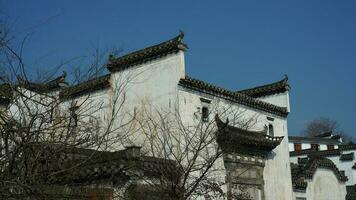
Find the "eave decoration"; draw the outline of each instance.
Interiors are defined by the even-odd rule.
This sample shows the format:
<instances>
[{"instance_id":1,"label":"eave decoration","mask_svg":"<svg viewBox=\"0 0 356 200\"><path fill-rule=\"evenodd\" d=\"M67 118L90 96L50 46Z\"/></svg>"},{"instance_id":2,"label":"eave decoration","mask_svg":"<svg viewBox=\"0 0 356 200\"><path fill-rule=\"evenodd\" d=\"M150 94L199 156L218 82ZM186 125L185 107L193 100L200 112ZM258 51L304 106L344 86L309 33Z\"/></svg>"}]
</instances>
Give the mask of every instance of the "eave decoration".
<instances>
[{"instance_id":1,"label":"eave decoration","mask_svg":"<svg viewBox=\"0 0 356 200\"><path fill-rule=\"evenodd\" d=\"M217 142L224 152L229 153L234 153L261 154L270 152L274 149L280 144L284 137L274 137L267 135L267 130L259 131L255 131L247 130L236 127L229 125L229 121L223 122L216 114L215 119L218 128L217 135Z\"/></svg>"}]
</instances>

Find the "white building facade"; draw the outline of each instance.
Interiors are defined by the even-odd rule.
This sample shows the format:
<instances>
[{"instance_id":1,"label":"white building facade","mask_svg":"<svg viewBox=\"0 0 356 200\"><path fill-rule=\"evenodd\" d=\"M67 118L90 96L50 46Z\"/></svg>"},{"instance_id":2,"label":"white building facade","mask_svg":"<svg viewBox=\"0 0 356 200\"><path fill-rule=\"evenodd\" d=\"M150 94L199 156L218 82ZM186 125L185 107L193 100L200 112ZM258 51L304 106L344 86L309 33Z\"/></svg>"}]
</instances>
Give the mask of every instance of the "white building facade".
<instances>
[{"instance_id":1,"label":"white building facade","mask_svg":"<svg viewBox=\"0 0 356 200\"><path fill-rule=\"evenodd\" d=\"M82 106L82 102L86 101L87 112L92 113L99 118L106 119L113 117L113 113L121 117L114 119L113 128L120 127L130 122L130 126L125 126L127 132L132 133L128 139L123 142L114 145L114 151L125 149L125 146L141 146L143 149L148 142L148 138L138 131L139 125L130 121L132 117L138 118L149 111L163 113L178 112L182 123L186 126L191 126L201 122L206 123L219 119L224 122L228 119L233 123L226 123L233 136L237 138L243 138L248 142L240 144L250 152L243 152L240 148L225 152L222 159L216 160L217 178L226 183L221 187L226 193L231 195L235 192L239 192L239 187L248 187L247 192L253 200L280 200L293 199L289 151L287 117L290 111L289 98L289 87L287 81L287 77L277 82L241 91L231 91L187 76L185 72L185 52L188 48L183 42L183 33L175 38L117 58L110 57L108 64L109 74L77 85L61 88L58 96L63 102L63 108L70 112L73 107ZM235 180L228 177L240 172L246 165L252 167L242 172L249 175L238 175ZM247 130L237 128L240 122L253 122ZM237 121L232 121L236 116L239 112ZM87 101L89 95L91 101ZM234 199L228 196L224 198Z\"/></svg>"},{"instance_id":2,"label":"white building facade","mask_svg":"<svg viewBox=\"0 0 356 200\"><path fill-rule=\"evenodd\" d=\"M334 175L334 182L325 177L324 181L322 177L319 178L323 181L312 182L316 177L313 177L304 182L307 183L311 182L313 186L310 188L319 188L319 190L309 189L298 190L295 186L296 182L295 177L293 180L295 195L300 197L304 197L307 199L313 199L313 196L321 196L315 193L322 192L328 194L327 190L338 191L333 193L329 198L336 199L347 199L352 199L356 198L354 195L356 181L355 176L356 170L355 159L354 155L356 150L356 146L352 144L346 144L342 143L342 138L338 135L334 135L330 132L313 137L289 136L289 141L290 159L292 168L297 166L306 168L306 163L310 160L315 157L326 160L327 166L334 166L334 167L326 169L325 167L321 166L318 168L325 173L329 170L329 175L323 175L330 178ZM342 181L340 174L348 178ZM322 186L328 183L333 183L333 187L332 184L326 187ZM339 176L339 179L335 178ZM346 188L347 190L347 196L346 193Z\"/></svg>"}]
</instances>

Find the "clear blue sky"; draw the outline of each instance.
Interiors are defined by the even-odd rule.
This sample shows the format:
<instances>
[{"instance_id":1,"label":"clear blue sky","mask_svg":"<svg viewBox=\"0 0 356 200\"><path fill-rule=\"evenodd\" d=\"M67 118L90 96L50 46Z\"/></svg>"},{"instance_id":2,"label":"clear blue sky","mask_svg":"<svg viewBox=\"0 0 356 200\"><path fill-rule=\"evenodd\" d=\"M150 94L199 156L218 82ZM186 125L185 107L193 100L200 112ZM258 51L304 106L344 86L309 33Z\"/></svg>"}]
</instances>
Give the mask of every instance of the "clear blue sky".
<instances>
[{"instance_id":1,"label":"clear blue sky","mask_svg":"<svg viewBox=\"0 0 356 200\"><path fill-rule=\"evenodd\" d=\"M142 1L130 0L124 1L64 0L56 1L0 0L0 12L12 22L12 31L18 36L31 32L25 51L25 62L44 67L79 56L87 55L94 47L107 48L117 47L129 52L170 38L176 35L180 29L186 32L185 42L191 47L186 53L186 63L187 73L194 77L234 90L260 85L282 79L284 74L288 74L292 89L290 90L292 111L289 117L289 131L291 135L299 134L305 122L320 117L329 117L338 121L347 133L356 136L356 88L356 1L347 0L339 1L334 0L258 1L250 0L232 1L181 1Z\"/></svg>"}]
</instances>

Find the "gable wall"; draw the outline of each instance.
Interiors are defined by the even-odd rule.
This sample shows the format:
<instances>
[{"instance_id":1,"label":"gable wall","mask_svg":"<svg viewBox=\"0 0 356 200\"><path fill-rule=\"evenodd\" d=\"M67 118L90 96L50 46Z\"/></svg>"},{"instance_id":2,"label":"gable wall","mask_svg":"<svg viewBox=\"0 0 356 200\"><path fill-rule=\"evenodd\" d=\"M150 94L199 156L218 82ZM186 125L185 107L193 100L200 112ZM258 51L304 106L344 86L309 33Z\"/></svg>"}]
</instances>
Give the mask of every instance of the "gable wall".
<instances>
[{"instance_id":1,"label":"gable wall","mask_svg":"<svg viewBox=\"0 0 356 200\"><path fill-rule=\"evenodd\" d=\"M276 105L282 107L287 107L287 111L290 112L289 92L287 91L283 93L281 93L275 94L261 97L257 98L257 99Z\"/></svg>"},{"instance_id":2,"label":"gable wall","mask_svg":"<svg viewBox=\"0 0 356 200\"><path fill-rule=\"evenodd\" d=\"M205 104L201 102L200 98L205 98L211 100L210 106L212 109L208 120L214 120L215 114L227 108L232 111L221 120L225 121L228 117L230 124L235 122L233 120L233 115L237 113L240 117L235 123L240 120L245 121L245 120L254 119L255 124L249 129L259 131L264 129L265 125L272 124L274 127L274 136L284 136L284 138L280 145L269 154L266 160L263 174L265 183L264 187L266 200L283 200L292 198L292 189L290 169L289 161L287 120L285 118L254 109L228 101L209 95L197 92L190 91L183 88L181 88L179 94L179 103L181 112L183 117L187 123L196 123L200 120L201 114L201 107ZM222 169L219 176L224 177L226 173L222 159L220 160L218 169ZM268 121L266 116L274 118L274 121Z\"/></svg>"}]
</instances>

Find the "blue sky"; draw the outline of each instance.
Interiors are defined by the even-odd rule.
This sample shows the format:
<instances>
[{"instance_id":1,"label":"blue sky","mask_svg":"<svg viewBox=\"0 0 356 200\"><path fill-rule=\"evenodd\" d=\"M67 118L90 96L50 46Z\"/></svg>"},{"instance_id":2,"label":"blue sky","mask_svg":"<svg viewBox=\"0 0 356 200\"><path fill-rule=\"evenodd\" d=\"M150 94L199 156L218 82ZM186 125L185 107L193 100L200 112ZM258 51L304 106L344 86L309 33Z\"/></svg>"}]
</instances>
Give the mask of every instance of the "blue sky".
<instances>
[{"instance_id":1,"label":"blue sky","mask_svg":"<svg viewBox=\"0 0 356 200\"><path fill-rule=\"evenodd\" d=\"M189 0L173 1L140 1L134 0L122 1L66 0L56 1L0 0L0 14L10 22L12 32L19 39L30 32L30 36L26 43L24 54L25 62L40 69L77 57L86 56L97 47L102 49L119 48L127 52L160 42L177 35L180 29L185 31L185 42L190 47L186 54L186 66L188 75L234 90L248 88L282 79L285 73L289 76L292 111L289 116L289 131L291 135L299 134L306 122L319 117L329 117L338 121L347 133L356 137L356 122L354 118L356 111L356 1L347 0L341 1L330 0L266 1L243 0L239 1L193 1Z\"/></svg>"}]
</instances>

